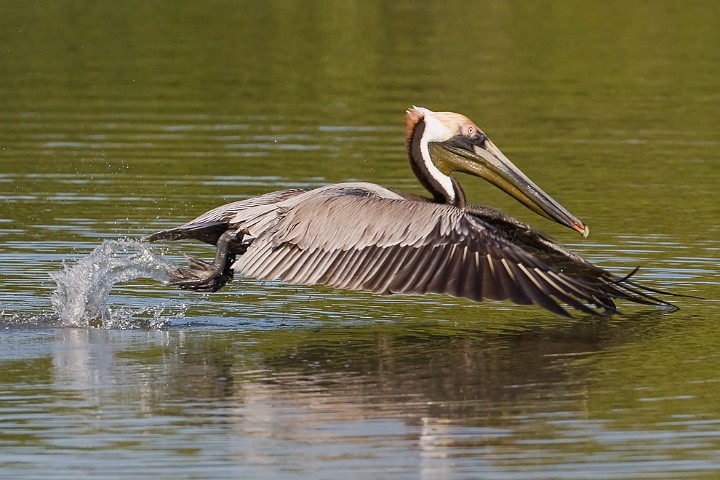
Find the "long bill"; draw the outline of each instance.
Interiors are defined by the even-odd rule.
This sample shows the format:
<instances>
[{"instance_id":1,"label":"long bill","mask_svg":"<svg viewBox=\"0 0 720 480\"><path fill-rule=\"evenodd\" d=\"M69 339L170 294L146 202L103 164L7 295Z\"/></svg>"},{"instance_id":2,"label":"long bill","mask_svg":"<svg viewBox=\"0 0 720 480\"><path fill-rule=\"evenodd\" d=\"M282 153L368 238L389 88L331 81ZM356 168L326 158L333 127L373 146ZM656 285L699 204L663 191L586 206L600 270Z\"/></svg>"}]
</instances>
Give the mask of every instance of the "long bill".
<instances>
[{"instance_id":1,"label":"long bill","mask_svg":"<svg viewBox=\"0 0 720 480\"><path fill-rule=\"evenodd\" d=\"M575 230L585 237L589 235L589 228L581 221L541 189L533 182L516 166L488 139L484 143L483 147L473 146L473 151L450 147L449 150L460 158L456 160L456 170L483 178L515 198L531 210L551 220Z\"/></svg>"}]
</instances>

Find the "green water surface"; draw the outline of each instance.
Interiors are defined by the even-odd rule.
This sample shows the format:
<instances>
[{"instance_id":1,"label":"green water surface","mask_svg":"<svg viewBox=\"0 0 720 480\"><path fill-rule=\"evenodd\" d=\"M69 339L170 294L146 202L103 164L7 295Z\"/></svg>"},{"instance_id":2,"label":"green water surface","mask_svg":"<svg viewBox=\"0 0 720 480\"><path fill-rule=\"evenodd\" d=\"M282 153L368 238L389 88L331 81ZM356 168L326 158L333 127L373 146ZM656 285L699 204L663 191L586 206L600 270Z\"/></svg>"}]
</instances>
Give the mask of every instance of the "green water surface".
<instances>
[{"instance_id":1,"label":"green water surface","mask_svg":"<svg viewBox=\"0 0 720 480\"><path fill-rule=\"evenodd\" d=\"M0 476L11 478L337 478L398 479L717 478L720 473L720 303L720 195L720 3L709 1L460 1L456 2L364 1L7 1L0 8L0 369ZM594 262L622 273L641 265L639 281L696 298L676 298L677 313L622 304L623 317L560 319L538 308L442 297L379 297L362 293L243 280L214 295L181 292L145 279L118 285L109 303L126 320L98 328L61 325L49 299L56 286L48 274L87 255L105 239L132 238L184 222L219 204L282 188L360 179L422 194L405 160L403 113L412 104L469 115L522 171L592 228L588 240L539 217L475 177L460 177L472 203L489 203L541 229ZM210 249L190 242L157 247L171 257L213 255Z\"/></svg>"}]
</instances>

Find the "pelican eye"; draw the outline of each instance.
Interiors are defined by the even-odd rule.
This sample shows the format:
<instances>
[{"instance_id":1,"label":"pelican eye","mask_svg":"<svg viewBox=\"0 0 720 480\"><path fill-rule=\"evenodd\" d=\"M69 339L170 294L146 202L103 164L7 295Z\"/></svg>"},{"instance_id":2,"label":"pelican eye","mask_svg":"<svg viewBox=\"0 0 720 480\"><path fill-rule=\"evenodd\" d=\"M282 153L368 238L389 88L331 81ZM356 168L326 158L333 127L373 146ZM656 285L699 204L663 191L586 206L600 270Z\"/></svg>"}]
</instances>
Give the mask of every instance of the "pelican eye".
<instances>
[{"instance_id":1,"label":"pelican eye","mask_svg":"<svg viewBox=\"0 0 720 480\"><path fill-rule=\"evenodd\" d=\"M478 128L473 125L464 125L461 129L461 134L471 145L478 146L484 149L487 138Z\"/></svg>"}]
</instances>

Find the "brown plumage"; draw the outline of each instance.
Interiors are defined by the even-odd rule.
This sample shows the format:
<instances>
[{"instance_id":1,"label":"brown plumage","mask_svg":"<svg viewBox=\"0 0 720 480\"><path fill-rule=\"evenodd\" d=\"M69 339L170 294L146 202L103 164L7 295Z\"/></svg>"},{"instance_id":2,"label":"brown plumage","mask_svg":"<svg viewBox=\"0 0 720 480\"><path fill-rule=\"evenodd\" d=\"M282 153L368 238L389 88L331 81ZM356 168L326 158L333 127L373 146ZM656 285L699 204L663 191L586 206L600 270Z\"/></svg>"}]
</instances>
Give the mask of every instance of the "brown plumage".
<instances>
[{"instance_id":1,"label":"brown plumage","mask_svg":"<svg viewBox=\"0 0 720 480\"><path fill-rule=\"evenodd\" d=\"M448 112L438 113L414 106L406 115L409 157L415 174L434 197L430 199L404 195L370 183L341 183L308 190L297 189L275 192L215 208L182 226L150 235L148 241L194 238L218 246L216 260L211 266L192 258L190 268L177 269L170 282L183 288L217 291L236 273L243 276L301 284L322 284L342 289L365 290L380 294L408 294L443 293L478 301L482 299L508 300L520 304L536 304L556 313L567 315L562 303L587 313L615 313L614 298L650 305L670 305L650 294L663 292L642 287L626 277L618 277L581 259L526 225L491 208L466 204L464 192L450 172L461 171L486 178L537 212L586 235L588 228L530 181L464 116Z\"/></svg>"}]
</instances>

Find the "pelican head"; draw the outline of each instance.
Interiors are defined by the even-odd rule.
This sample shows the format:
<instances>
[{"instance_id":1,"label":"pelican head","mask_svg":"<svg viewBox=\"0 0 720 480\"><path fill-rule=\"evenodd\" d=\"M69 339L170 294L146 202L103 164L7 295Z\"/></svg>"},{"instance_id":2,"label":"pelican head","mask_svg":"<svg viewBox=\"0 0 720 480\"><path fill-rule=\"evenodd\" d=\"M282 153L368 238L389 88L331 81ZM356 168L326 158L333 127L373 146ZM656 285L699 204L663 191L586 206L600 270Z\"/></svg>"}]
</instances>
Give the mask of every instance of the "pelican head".
<instances>
[{"instance_id":1,"label":"pelican head","mask_svg":"<svg viewBox=\"0 0 720 480\"><path fill-rule=\"evenodd\" d=\"M533 211L549 219L579 232L586 238L589 233L589 228L534 183L501 152L471 120L460 114L449 112L434 112L422 107L413 107L406 112L406 121L408 129L408 147L413 169L420 180L436 197L451 203L458 203L462 194L458 183L450 176L454 171L481 177L512 196Z\"/></svg>"}]
</instances>

